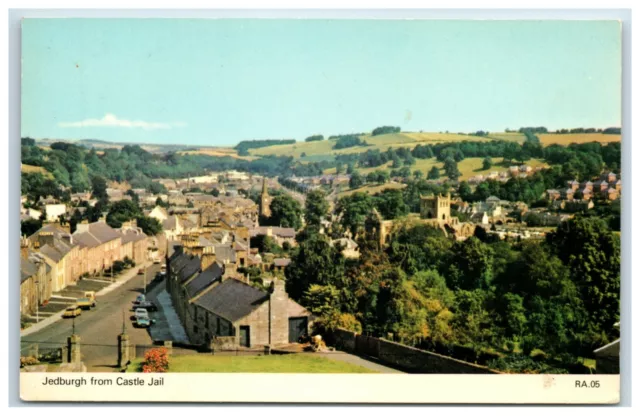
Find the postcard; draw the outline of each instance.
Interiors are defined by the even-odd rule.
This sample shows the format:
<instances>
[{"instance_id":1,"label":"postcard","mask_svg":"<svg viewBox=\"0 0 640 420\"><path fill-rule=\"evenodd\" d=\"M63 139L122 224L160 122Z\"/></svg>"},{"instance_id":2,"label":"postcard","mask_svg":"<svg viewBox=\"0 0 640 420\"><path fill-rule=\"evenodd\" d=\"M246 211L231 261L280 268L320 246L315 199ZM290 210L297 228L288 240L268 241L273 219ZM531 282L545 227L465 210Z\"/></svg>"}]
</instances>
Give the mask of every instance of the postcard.
<instances>
[{"instance_id":1,"label":"postcard","mask_svg":"<svg viewBox=\"0 0 640 420\"><path fill-rule=\"evenodd\" d=\"M252 19L167 19L29 18L22 20L20 277L20 396L25 401L91 401L345 403L533 403L616 404L620 396L621 168L621 23L611 20Z\"/></svg>"}]
</instances>

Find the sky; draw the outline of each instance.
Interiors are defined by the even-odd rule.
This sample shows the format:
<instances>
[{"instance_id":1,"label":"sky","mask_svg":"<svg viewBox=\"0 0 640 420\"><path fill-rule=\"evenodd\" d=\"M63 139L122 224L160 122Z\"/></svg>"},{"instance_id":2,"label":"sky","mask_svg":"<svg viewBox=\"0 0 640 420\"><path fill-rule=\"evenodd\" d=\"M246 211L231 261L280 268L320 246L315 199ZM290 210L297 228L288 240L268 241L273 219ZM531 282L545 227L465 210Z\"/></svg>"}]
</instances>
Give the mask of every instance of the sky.
<instances>
[{"instance_id":1,"label":"sky","mask_svg":"<svg viewBox=\"0 0 640 420\"><path fill-rule=\"evenodd\" d=\"M313 134L328 135L370 131L380 125L400 126L403 131L441 132L501 131L527 126L545 126L550 129L621 126L621 48L620 27L618 21L295 20L271 19L24 19L22 30L22 136L62 139L95 139L122 142L224 146L252 139L302 139Z\"/></svg>"}]
</instances>

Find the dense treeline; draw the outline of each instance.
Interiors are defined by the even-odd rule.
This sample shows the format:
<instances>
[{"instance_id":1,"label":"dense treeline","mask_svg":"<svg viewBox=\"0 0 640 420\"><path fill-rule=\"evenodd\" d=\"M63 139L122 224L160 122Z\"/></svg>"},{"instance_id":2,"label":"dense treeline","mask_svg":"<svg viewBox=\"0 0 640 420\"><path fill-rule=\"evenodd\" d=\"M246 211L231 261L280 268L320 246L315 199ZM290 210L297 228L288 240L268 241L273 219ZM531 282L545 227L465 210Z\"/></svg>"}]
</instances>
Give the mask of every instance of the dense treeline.
<instances>
[{"instance_id":1,"label":"dense treeline","mask_svg":"<svg viewBox=\"0 0 640 420\"><path fill-rule=\"evenodd\" d=\"M234 149L238 150L239 155L241 152L246 153L250 149L254 149L267 147L275 145L280 145L293 144L296 142L295 139L267 139L265 140L246 140L242 141L235 146Z\"/></svg>"},{"instance_id":2,"label":"dense treeline","mask_svg":"<svg viewBox=\"0 0 640 420\"><path fill-rule=\"evenodd\" d=\"M500 241L495 235L480 228L474 236L464 241L457 241L437 229L407 221L400 224L388 245L380 250L375 237L376 217L371 211L375 207L384 218L401 218L411 210L404 191L388 190L375 196L357 193L339 200L336 211L341 217L331 228L328 235L319 234L317 228L308 227L298 235L299 247L293 251L291 264L285 270L288 294L320 317L315 326L327 329L342 327L370 335L387 338L509 371L528 372L585 373L578 358L590 356L593 349L616 338L614 323L619 320L620 240L601 219L580 217L561 224L546 240ZM360 256L359 260L345 259L340 248L330 243L331 238L341 237L346 229L357 234Z\"/></svg>"},{"instance_id":3,"label":"dense treeline","mask_svg":"<svg viewBox=\"0 0 640 420\"><path fill-rule=\"evenodd\" d=\"M338 138L336 142L333 147L333 149L342 149L357 146L365 146L368 144L357 135L345 135Z\"/></svg>"},{"instance_id":4,"label":"dense treeline","mask_svg":"<svg viewBox=\"0 0 640 420\"><path fill-rule=\"evenodd\" d=\"M39 173L22 174L22 191L36 201L40 197L50 195L61 199L65 193L91 191L91 179L96 176L119 182L128 181L133 188L144 188L154 193L165 191L165 187L151 179L158 178L167 178L172 179L203 175L210 171L219 171L234 170L265 174L269 176L313 176L322 174L328 163L314 163L306 164L296 163L292 157L278 156L266 156L250 161L224 156L212 156L196 154L183 155L175 152L164 154L152 154L136 145L128 145L120 149L107 149L101 155L95 150L69 143L53 143L50 151L37 147L32 139L25 138L22 142L22 163L43 167L52 174L53 180Z\"/></svg>"},{"instance_id":5,"label":"dense treeline","mask_svg":"<svg viewBox=\"0 0 640 420\"><path fill-rule=\"evenodd\" d=\"M312 135L306 138L305 141L306 142L319 141L324 140L324 136L320 134L316 134L318 135Z\"/></svg>"},{"instance_id":6,"label":"dense treeline","mask_svg":"<svg viewBox=\"0 0 640 420\"><path fill-rule=\"evenodd\" d=\"M401 127L393 126L382 126L375 128L372 132L372 136L374 136L386 134L398 133L401 131Z\"/></svg>"},{"instance_id":7,"label":"dense treeline","mask_svg":"<svg viewBox=\"0 0 640 420\"><path fill-rule=\"evenodd\" d=\"M593 128L583 128L563 129L559 129L554 132L557 134L573 134L592 133L615 134L621 134L621 129L616 127L610 127L605 129L597 128L599 129Z\"/></svg>"}]
</instances>

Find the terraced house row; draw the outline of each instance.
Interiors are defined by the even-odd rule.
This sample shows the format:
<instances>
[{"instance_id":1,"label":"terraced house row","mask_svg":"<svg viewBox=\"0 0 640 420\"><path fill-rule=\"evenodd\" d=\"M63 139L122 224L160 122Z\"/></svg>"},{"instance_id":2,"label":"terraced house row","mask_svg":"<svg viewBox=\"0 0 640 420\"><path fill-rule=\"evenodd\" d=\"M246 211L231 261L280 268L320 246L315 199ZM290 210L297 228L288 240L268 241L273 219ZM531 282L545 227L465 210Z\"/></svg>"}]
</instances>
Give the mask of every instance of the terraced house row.
<instances>
[{"instance_id":1,"label":"terraced house row","mask_svg":"<svg viewBox=\"0 0 640 420\"><path fill-rule=\"evenodd\" d=\"M115 261L121 261L127 258L139 264L148 259L148 237L141 229L130 225L115 230L103 221L78 224L75 232L70 233L68 225L63 226L58 223L46 224L32 235L21 239L21 314L33 314L38 306L49 300L53 294L62 290L68 286L76 284L82 277L99 275L110 270Z\"/></svg>"}]
</instances>

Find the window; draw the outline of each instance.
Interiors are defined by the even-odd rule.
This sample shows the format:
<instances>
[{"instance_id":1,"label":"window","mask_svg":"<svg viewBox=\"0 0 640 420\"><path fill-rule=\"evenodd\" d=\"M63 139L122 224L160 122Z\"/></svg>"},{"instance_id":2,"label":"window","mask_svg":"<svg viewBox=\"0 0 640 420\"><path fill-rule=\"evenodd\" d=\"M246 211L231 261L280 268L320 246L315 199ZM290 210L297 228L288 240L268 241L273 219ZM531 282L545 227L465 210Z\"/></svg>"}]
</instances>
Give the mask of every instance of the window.
<instances>
[{"instance_id":1,"label":"window","mask_svg":"<svg viewBox=\"0 0 640 420\"><path fill-rule=\"evenodd\" d=\"M208 330L209 326L209 314L210 313L206 312L205 317L205 326Z\"/></svg>"},{"instance_id":2,"label":"window","mask_svg":"<svg viewBox=\"0 0 640 420\"><path fill-rule=\"evenodd\" d=\"M198 326L196 325L193 326L193 331L194 333L198 333Z\"/></svg>"}]
</instances>

